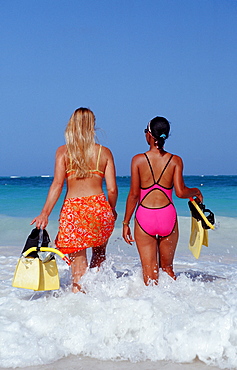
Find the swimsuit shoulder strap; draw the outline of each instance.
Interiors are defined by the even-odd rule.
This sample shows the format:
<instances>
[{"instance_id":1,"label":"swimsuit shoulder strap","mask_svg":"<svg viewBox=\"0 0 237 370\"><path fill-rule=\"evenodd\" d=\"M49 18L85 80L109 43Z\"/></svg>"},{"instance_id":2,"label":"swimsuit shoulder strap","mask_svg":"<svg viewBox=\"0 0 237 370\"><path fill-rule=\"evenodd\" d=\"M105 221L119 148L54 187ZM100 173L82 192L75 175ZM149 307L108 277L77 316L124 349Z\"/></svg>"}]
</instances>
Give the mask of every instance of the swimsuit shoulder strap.
<instances>
[{"instance_id":1,"label":"swimsuit shoulder strap","mask_svg":"<svg viewBox=\"0 0 237 370\"><path fill-rule=\"evenodd\" d=\"M96 174L102 177L103 178L105 174L104 173L103 171L99 170L99 165L101 154L102 146L101 144L99 148L98 155L96 164L96 168L94 170L90 170L91 173Z\"/></svg>"},{"instance_id":2,"label":"swimsuit shoulder strap","mask_svg":"<svg viewBox=\"0 0 237 370\"><path fill-rule=\"evenodd\" d=\"M171 155L163 169L158 180L157 181L157 185L159 183L163 175L171 160L173 156L173 154L171 154Z\"/></svg>"},{"instance_id":3,"label":"swimsuit shoulder strap","mask_svg":"<svg viewBox=\"0 0 237 370\"><path fill-rule=\"evenodd\" d=\"M99 169L99 163L101 154L102 146L103 145L100 145L98 153L97 161L96 166L96 171L100 170Z\"/></svg>"},{"instance_id":4,"label":"swimsuit shoulder strap","mask_svg":"<svg viewBox=\"0 0 237 370\"><path fill-rule=\"evenodd\" d=\"M145 156L148 162L150 168L154 183L155 185L155 179L152 167L148 157L146 153L144 153Z\"/></svg>"}]
</instances>

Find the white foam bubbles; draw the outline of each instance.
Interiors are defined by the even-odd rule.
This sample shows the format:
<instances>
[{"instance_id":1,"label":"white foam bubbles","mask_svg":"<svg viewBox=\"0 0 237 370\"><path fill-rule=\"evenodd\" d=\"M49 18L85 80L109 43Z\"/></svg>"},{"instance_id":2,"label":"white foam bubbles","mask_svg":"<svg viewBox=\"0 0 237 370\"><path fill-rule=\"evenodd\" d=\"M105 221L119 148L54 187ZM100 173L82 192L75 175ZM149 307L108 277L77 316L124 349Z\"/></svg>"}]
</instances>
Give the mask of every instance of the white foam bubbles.
<instances>
[{"instance_id":1,"label":"white foam bubbles","mask_svg":"<svg viewBox=\"0 0 237 370\"><path fill-rule=\"evenodd\" d=\"M71 294L69 267L61 260L57 258L61 287L59 291L34 293L27 290L12 288L11 282L18 257L22 248L1 248L0 265L0 338L1 348L0 367L23 367L50 363L71 355L86 356L102 360L157 361L167 361L191 363L197 358L206 364L232 368L237 367L237 297L235 243L234 230L236 219L219 218L220 228L209 232L210 239L209 248L203 248L200 259L194 259L187 246L190 223L190 218L180 218L181 236L175 259L175 270L178 274L177 281L172 280L167 274L161 272L158 286L145 287L143 283L140 263L135 245L129 247L121 240L121 229L116 229L109 243L107 260L99 272L94 269L88 271L81 281L86 293Z\"/></svg>"},{"instance_id":2,"label":"white foam bubbles","mask_svg":"<svg viewBox=\"0 0 237 370\"><path fill-rule=\"evenodd\" d=\"M107 261L99 272L94 269L88 271L81 281L86 294L74 294L70 292L70 276L68 268L63 261L57 260L61 278L61 289L56 292L38 292L34 294L30 291L11 288L12 261L8 268L8 277L5 273L5 287L1 288L3 293L0 299L1 315L0 319L2 351L0 363L1 367L23 367L49 363L70 355L82 355L104 360L154 361L165 360L190 363L197 357L206 364L214 364L220 367L229 366L236 367L237 321L237 288L235 280L236 269L233 267L227 270L222 269L222 279L203 272L198 275L192 267L187 266L175 281L161 271L158 286L144 287L140 266L137 258L129 258L125 265L121 259L110 254ZM4 264L5 270L7 266L5 258ZM184 273L189 267L189 273Z\"/></svg>"}]
</instances>

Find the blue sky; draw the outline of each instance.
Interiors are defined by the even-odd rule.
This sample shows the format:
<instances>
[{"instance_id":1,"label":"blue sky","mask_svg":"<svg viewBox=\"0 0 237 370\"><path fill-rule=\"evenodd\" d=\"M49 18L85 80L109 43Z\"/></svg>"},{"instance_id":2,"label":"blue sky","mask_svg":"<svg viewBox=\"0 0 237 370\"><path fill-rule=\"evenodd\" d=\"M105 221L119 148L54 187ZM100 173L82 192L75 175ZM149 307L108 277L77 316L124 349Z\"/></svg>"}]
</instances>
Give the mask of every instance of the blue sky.
<instances>
[{"instance_id":1,"label":"blue sky","mask_svg":"<svg viewBox=\"0 0 237 370\"><path fill-rule=\"evenodd\" d=\"M184 173L202 175L237 174L237 102L237 0L48 0L0 0L0 74L1 78L0 145L0 176L19 175L24 176L53 174L55 149L64 143L64 130L71 114L79 106L91 107L96 116L99 142L110 148L114 155L118 175L129 175L131 156L147 150L143 131L149 120L157 115L165 116L171 123L171 135L166 144L167 150L182 157L185 165Z\"/></svg>"}]
</instances>

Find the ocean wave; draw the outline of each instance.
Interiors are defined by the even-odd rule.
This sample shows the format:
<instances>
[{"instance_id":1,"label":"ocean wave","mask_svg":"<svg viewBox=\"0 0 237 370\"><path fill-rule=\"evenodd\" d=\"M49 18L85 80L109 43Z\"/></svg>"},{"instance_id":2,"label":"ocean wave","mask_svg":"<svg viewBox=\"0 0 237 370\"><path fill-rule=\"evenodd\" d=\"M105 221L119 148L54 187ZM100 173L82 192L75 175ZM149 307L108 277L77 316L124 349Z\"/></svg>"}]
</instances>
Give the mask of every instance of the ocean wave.
<instances>
[{"instance_id":1,"label":"ocean wave","mask_svg":"<svg viewBox=\"0 0 237 370\"><path fill-rule=\"evenodd\" d=\"M26 239L33 227L29 225L30 219L0 215L0 280L0 305L1 309L0 324L0 341L5 344L1 349L0 367L22 367L46 364L71 355L82 356L104 360L127 360L132 362L165 360L180 363L191 363L197 358L204 363L222 368L235 368L237 364L237 329L236 236L237 218L217 217L218 227L213 231L209 229L209 248L203 247L200 258L196 260L188 249L188 242L190 230L190 217L179 217L180 236L174 262L174 268L178 281L173 281L169 276L161 272L158 286L145 287L143 283L140 260L135 243L131 246L124 242L121 235L121 221L118 222L107 247L107 259L100 271L89 270L82 279L82 285L87 294L71 294L70 269L62 260L57 258L61 285L59 291L49 292L35 292L11 287L15 267ZM51 220L47 229L53 241L57 232L58 222ZM88 258L92 253L88 250Z\"/></svg>"},{"instance_id":2,"label":"ocean wave","mask_svg":"<svg viewBox=\"0 0 237 370\"><path fill-rule=\"evenodd\" d=\"M132 362L165 360L180 363L191 363L197 358L205 364L231 368L237 367L237 298L236 267L222 271L222 277L211 280L192 278L184 273L179 274L176 282L166 274L161 272L158 286L145 287L142 280L141 268L136 259L131 259L125 264L117 257L110 256L98 273L93 269L88 271L81 281L85 293L74 294L70 292L70 276L68 267L60 260L58 264L62 286L59 291L34 293L30 291L10 287L12 270L17 258L0 258L0 262L4 268L4 282L0 288L0 296L1 311L0 324L1 328L0 339L3 343L0 363L1 367L22 367L46 364L71 355L86 356L102 360L127 360Z\"/></svg>"}]
</instances>

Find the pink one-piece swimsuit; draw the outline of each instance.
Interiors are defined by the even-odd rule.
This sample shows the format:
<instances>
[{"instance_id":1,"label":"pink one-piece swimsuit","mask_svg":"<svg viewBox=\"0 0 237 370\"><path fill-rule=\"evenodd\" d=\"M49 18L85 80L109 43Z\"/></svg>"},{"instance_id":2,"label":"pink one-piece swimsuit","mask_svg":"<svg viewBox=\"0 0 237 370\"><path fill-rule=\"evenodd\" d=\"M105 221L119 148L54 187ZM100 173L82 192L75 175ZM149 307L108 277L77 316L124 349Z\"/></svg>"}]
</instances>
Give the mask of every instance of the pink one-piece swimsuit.
<instances>
[{"instance_id":1,"label":"pink one-piece swimsuit","mask_svg":"<svg viewBox=\"0 0 237 370\"><path fill-rule=\"evenodd\" d=\"M172 199L172 194L173 188L166 188L160 185L159 184L161 178L170 162L173 156L171 155L164 168L158 180L155 181L153 170L150 162L148 157L145 152L144 154L147 159L153 178L154 183L149 188L140 188L140 198L138 206L136 212L135 217L140 227L148 234L152 236L161 237L169 236L172 232L175 226L177 218L177 214ZM164 207L156 208L149 208L143 205L142 203L146 196L154 191L161 191L167 198L168 203Z\"/></svg>"}]
</instances>

